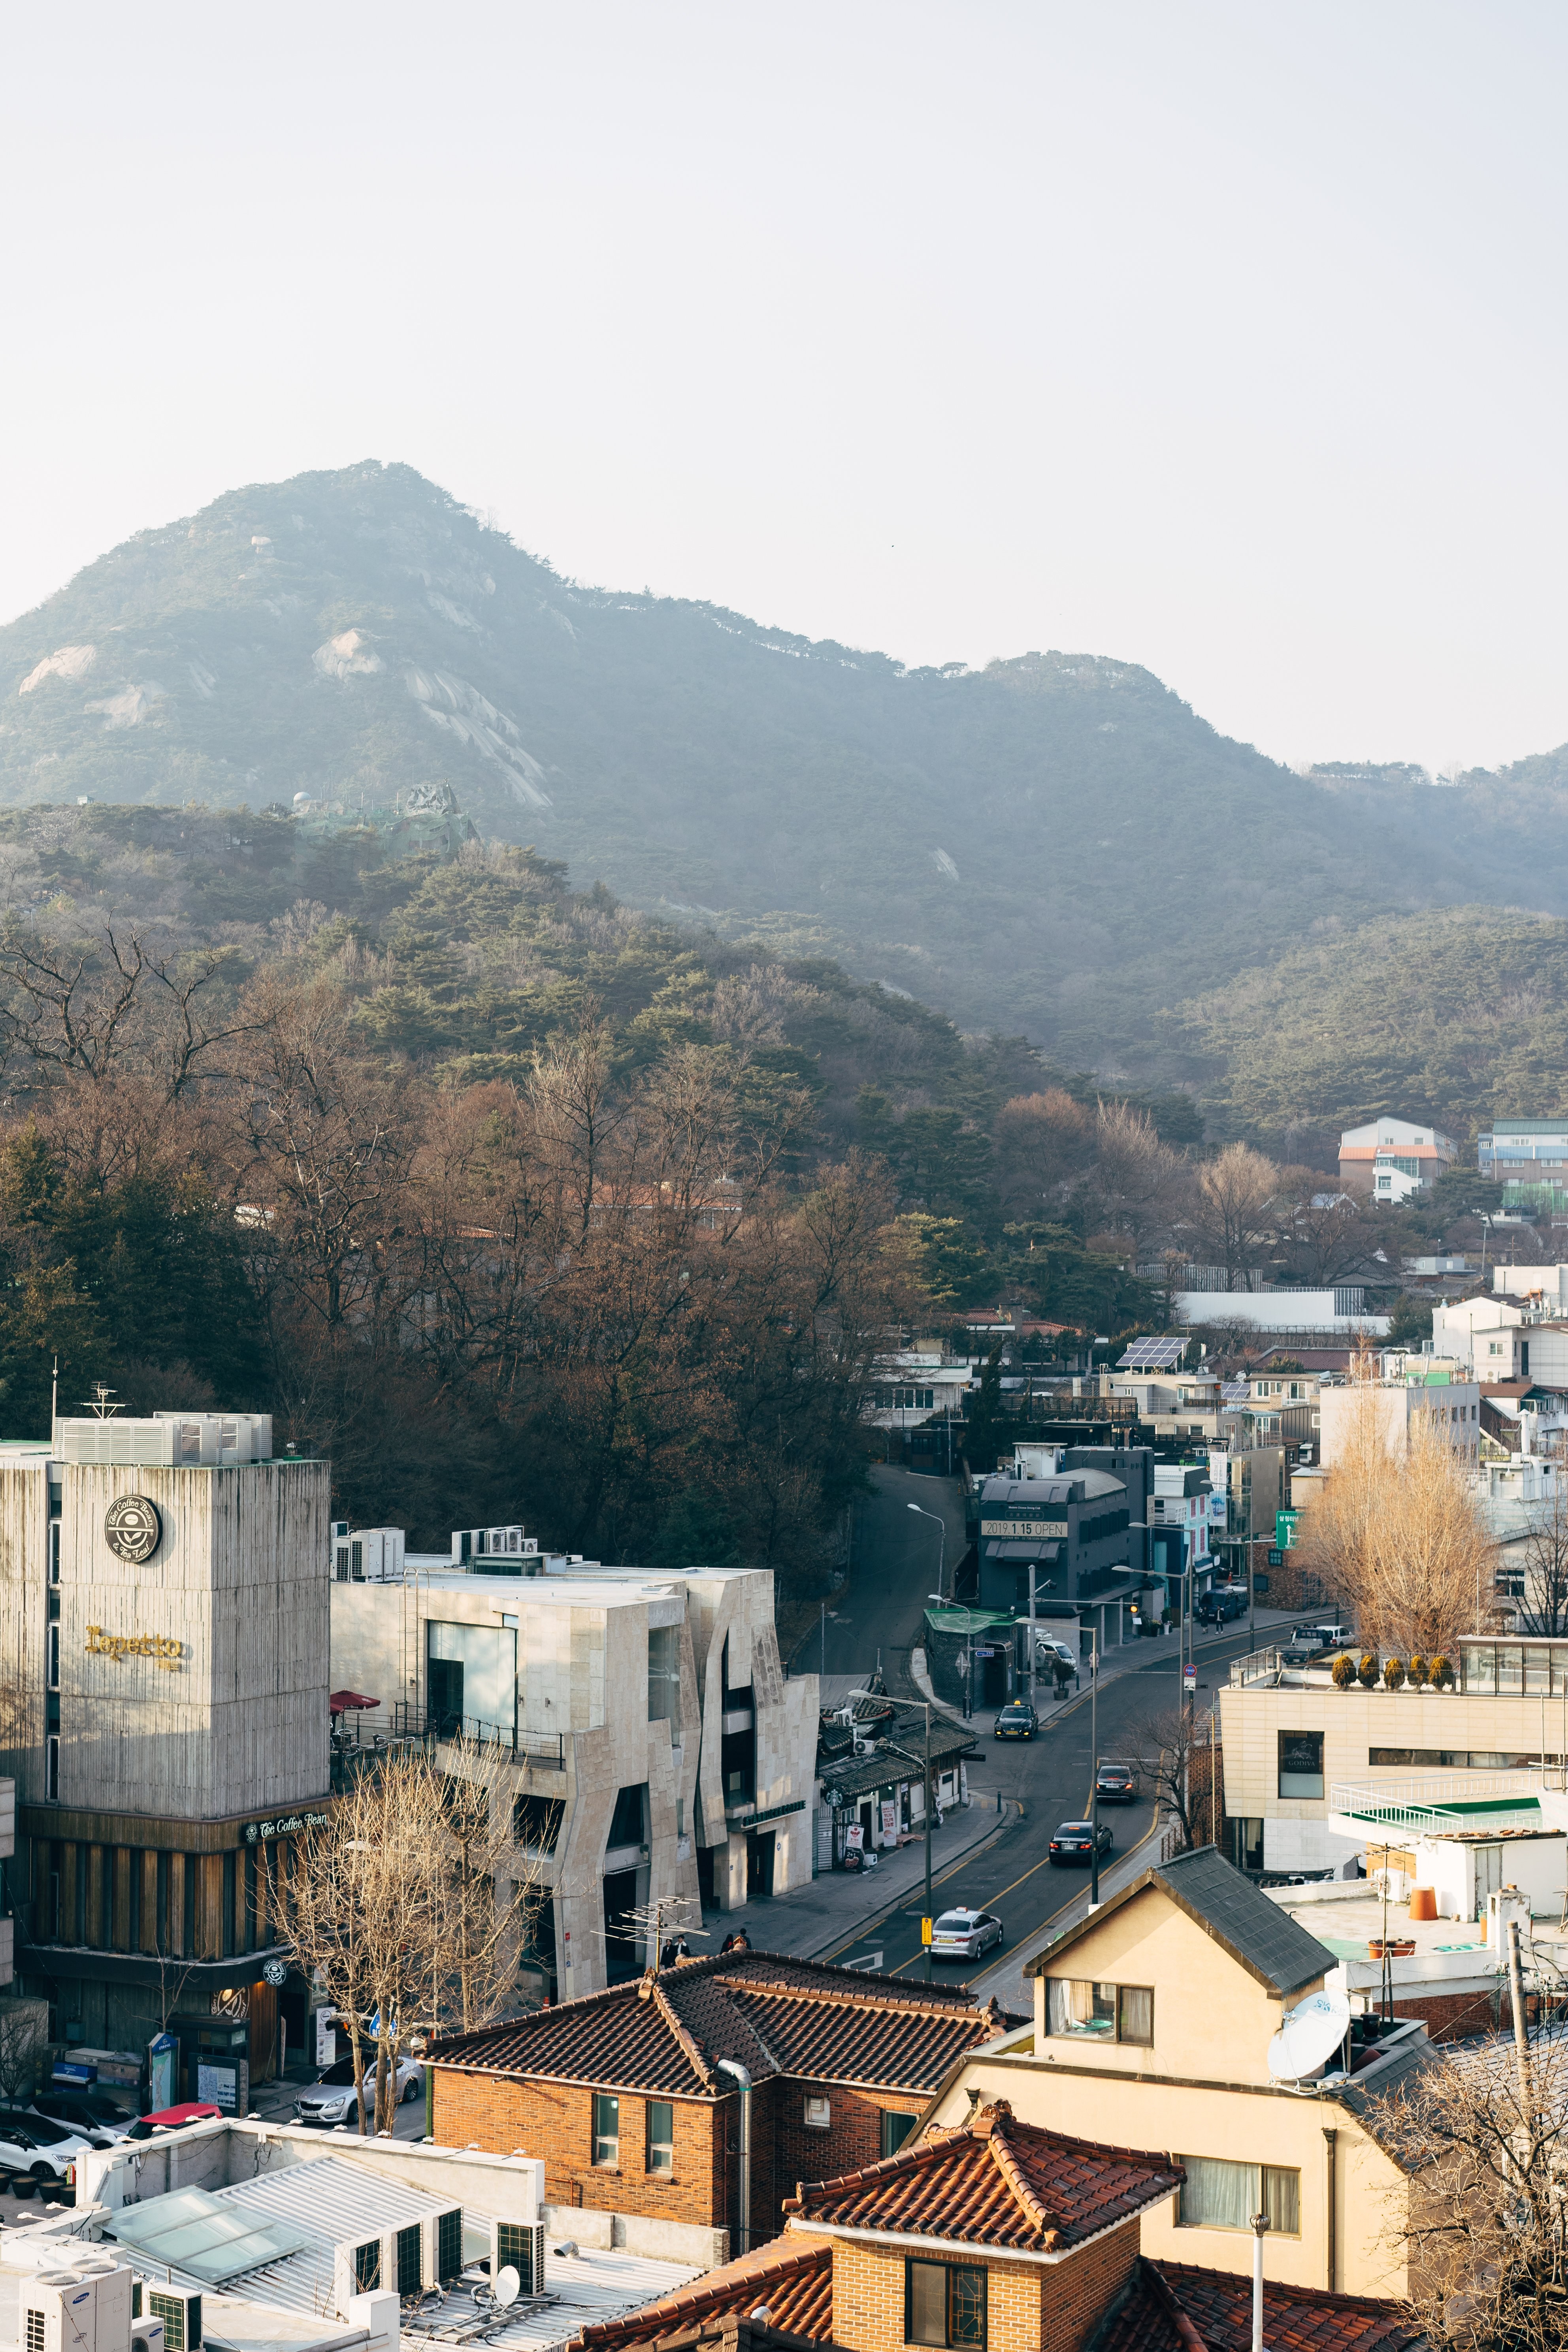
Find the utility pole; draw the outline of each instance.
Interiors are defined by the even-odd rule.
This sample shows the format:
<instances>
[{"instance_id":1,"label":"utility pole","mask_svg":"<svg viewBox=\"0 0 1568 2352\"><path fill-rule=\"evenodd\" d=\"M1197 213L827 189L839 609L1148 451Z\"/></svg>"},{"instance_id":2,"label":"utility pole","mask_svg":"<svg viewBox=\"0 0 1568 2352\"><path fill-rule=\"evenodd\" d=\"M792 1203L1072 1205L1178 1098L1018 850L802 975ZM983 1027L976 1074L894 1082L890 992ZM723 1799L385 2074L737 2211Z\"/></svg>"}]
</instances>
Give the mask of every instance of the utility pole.
<instances>
[{"instance_id":1,"label":"utility pole","mask_svg":"<svg viewBox=\"0 0 1568 2352\"><path fill-rule=\"evenodd\" d=\"M945 1546L945 1520L940 1515L931 1513L910 1502L907 1507L910 1511L932 1520L938 1525L940 1539L939 1555L938 1595L941 1596L944 1575Z\"/></svg>"},{"instance_id":2,"label":"utility pole","mask_svg":"<svg viewBox=\"0 0 1568 2352\"><path fill-rule=\"evenodd\" d=\"M1090 1628L1091 1652L1090 1664L1091 1681L1091 1782L1089 1818L1091 1833L1090 1889L1089 1910L1097 1910L1100 1904L1100 1852L1098 1843L1098 1770L1099 1765L1097 1719L1099 1649L1097 1630L1091 1620Z\"/></svg>"},{"instance_id":3,"label":"utility pole","mask_svg":"<svg viewBox=\"0 0 1568 2352\"><path fill-rule=\"evenodd\" d=\"M1032 1561L1028 1570L1028 1695L1031 1709L1035 1706L1037 1692L1037 1646L1036 1583L1037 1563Z\"/></svg>"},{"instance_id":4,"label":"utility pole","mask_svg":"<svg viewBox=\"0 0 1568 2352\"><path fill-rule=\"evenodd\" d=\"M932 1978L932 1947L930 1938L933 1932L931 1850L932 1792L931 1765L931 1705L923 1701L925 1717L924 1739L924 1786L923 1807L925 1884L924 1901L924 1916L926 1923L925 1958L925 1978L929 1986Z\"/></svg>"}]
</instances>

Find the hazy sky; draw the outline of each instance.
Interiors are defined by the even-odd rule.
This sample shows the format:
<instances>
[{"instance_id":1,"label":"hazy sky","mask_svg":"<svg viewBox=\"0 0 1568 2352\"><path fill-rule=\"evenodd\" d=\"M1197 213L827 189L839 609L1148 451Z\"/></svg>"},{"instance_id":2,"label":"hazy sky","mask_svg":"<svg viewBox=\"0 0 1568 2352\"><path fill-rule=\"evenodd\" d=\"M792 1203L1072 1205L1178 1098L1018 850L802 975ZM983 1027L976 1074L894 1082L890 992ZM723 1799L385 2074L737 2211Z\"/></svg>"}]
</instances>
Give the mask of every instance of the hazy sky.
<instances>
[{"instance_id":1,"label":"hazy sky","mask_svg":"<svg viewBox=\"0 0 1568 2352\"><path fill-rule=\"evenodd\" d=\"M1143 662L1220 727L1288 760L1363 756L1493 764L1566 739L1563 249L1568 20L1561 7L1416 4L986 5L633 5L121 7L10 10L0 83L6 362L0 373L0 618L34 604L105 546L243 483L375 456L416 465L579 579L720 600L771 624L883 648L913 664L1061 647Z\"/></svg>"}]
</instances>

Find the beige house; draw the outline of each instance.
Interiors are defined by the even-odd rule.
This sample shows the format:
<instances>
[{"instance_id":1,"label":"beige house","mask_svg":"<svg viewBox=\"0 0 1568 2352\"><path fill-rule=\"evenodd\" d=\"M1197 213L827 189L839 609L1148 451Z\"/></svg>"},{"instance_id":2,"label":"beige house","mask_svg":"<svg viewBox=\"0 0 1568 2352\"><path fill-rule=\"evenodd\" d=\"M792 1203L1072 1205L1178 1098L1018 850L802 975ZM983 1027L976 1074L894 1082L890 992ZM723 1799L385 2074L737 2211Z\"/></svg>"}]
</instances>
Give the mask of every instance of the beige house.
<instances>
[{"instance_id":1,"label":"beige house","mask_svg":"<svg viewBox=\"0 0 1568 2352\"><path fill-rule=\"evenodd\" d=\"M920 2122L955 2125L973 2108L1005 2099L1022 2120L1127 2147L1167 2149L1185 2169L1184 2187L1142 2221L1142 2247L1148 2257L1222 2270L1250 2271L1253 2244L1247 2215L1267 2210L1266 2277L1292 2285L1397 2297L1406 2290L1404 2257L1385 2238L1405 2195L1405 2176L1368 2127L1368 2101L1425 2062L1428 2045L1420 2024L1397 2024L1384 2042L1362 2045L1354 2074L1289 2086L1270 2077L1268 2047L1285 2011L1322 1987L1335 1956L1209 1847L1151 1869L1028 1964L1037 1989L1035 2030L958 2063Z\"/></svg>"},{"instance_id":2,"label":"beige house","mask_svg":"<svg viewBox=\"0 0 1568 2352\"><path fill-rule=\"evenodd\" d=\"M1349 1453L1362 1412L1373 1412L1384 1447L1391 1456L1403 1458L1417 1428L1434 1433L1462 1463L1473 1465L1479 1458L1480 1391L1476 1380L1446 1371L1413 1372L1405 1377L1323 1387L1319 1397L1321 1466L1330 1471Z\"/></svg>"}]
</instances>

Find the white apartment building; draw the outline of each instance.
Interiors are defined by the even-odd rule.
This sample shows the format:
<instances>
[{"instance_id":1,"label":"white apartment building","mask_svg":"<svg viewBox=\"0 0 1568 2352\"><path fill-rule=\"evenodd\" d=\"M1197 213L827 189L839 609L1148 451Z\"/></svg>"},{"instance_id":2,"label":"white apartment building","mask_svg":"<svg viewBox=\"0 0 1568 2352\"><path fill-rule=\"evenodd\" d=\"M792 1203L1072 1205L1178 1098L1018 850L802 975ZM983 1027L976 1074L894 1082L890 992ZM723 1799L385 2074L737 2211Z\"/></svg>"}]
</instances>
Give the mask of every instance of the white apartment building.
<instances>
[{"instance_id":1,"label":"white apartment building","mask_svg":"<svg viewBox=\"0 0 1568 2352\"><path fill-rule=\"evenodd\" d=\"M1339 1153L1340 1181L1363 1192L1370 1192L1376 1202L1395 1205L1431 1185L1444 1170L1457 1162L1457 1147L1452 1139L1427 1125L1384 1117L1342 1133Z\"/></svg>"},{"instance_id":2,"label":"white apartment building","mask_svg":"<svg viewBox=\"0 0 1568 2352\"><path fill-rule=\"evenodd\" d=\"M812 1875L818 1677L784 1675L775 1633L772 1573L723 1567L653 1571L511 1551L498 1544L455 1557L409 1555L381 1581L331 1581L331 1679L335 1696L378 1703L342 1717L353 1739L415 1736L479 1740L504 1759L517 1833L546 1893L525 1969L536 1990L573 1998L641 1969L642 1937L621 1926L632 1910L681 1895L731 1909L757 1895L782 1895Z\"/></svg>"},{"instance_id":3,"label":"white apartment building","mask_svg":"<svg viewBox=\"0 0 1568 2352\"><path fill-rule=\"evenodd\" d=\"M1414 1371L1404 1377L1322 1386L1319 1401L1321 1422L1321 1467L1330 1471L1347 1454L1362 1412L1370 1410L1375 1416L1387 1451L1396 1457L1407 1452L1416 1428L1432 1428L1463 1463L1473 1465L1479 1457L1479 1384L1445 1371Z\"/></svg>"}]
</instances>

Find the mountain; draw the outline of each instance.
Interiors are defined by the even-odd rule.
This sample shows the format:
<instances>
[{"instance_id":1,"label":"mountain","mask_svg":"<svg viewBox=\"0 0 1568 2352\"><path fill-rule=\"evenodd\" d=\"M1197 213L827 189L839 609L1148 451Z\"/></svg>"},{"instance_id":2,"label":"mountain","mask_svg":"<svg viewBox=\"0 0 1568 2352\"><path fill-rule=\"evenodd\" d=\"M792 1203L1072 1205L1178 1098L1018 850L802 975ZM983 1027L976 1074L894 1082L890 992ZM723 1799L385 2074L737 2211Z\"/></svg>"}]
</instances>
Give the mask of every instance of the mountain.
<instances>
[{"instance_id":1,"label":"mountain","mask_svg":"<svg viewBox=\"0 0 1568 2352\"><path fill-rule=\"evenodd\" d=\"M1161 1013L1309 945L1325 919L1347 928L1479 898L1504 906L1526 895L1544 912L1568 915L1568 796L1552 772L1529 781L1522 823L1505 779L1432 786L1419 771L1338 767L1303 778L1222 736L1143 668L1105 658L1033 653L985 667L907 670L883 655L806 639L710 604L593 589L562 579L407 467L370 463L229 493L193 518L135 536L0 633L0 806L91 802L290 807L297 793L367 819L416 787L449 788L485 834L525 844L664 917L798 956L826 955L974 1026L1025 1033L1057 1062L1156 1084L1195 1079L1208 1064L1204 1037Z\"/></svg>"}]
</instances>

